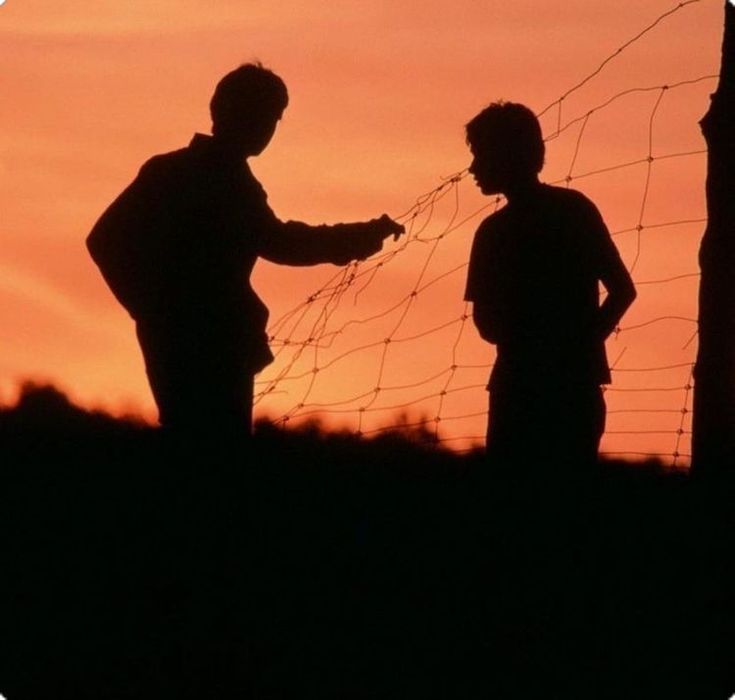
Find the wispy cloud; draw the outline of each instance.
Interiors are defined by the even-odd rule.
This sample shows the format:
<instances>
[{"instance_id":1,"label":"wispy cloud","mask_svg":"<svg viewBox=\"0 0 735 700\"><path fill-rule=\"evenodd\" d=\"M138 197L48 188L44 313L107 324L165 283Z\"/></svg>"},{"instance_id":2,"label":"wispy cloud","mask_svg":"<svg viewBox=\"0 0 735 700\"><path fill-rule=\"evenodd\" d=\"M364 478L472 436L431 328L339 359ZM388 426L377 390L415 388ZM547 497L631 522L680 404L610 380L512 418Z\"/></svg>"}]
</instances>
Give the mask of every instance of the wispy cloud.
<instances>
[{"instance_id":1,"label":"wispy cloud","mask_svg":"<svg viewBox=\"0 0 735 700\"><path fill-rule=\"evenodd\" d=\"M56 2L52 0L10 0L2 10L1 33L41 36L95 36L163 35L180 32L258 28L271 25L281 28L301 25L306 28L310 22L356 23L375 13L376 9L355 0L333 4L293 0L279 4L276 9L269 0L218 0L216 4L193 0L136 0L130 1L116 0L74 1Z\"/></svg>"},{"instance_id":2,"label":"wispy cloud","mask_svg":"<svg viewBox=\"0 0 735 700\"><path fill-rule=\"evenodd\" d=\"M87 330L94 327L96 334L103 334L112 339L126 337L126 329L120 328L116 318L107 320L97 311L93 314L62 289L45 279L26 271L0 262L0 299L4 304L10 300L10 305L16 305L18 301L32 304L43 309L47 312L61 318L65 324Z\"/></svg>"}]
</instances>

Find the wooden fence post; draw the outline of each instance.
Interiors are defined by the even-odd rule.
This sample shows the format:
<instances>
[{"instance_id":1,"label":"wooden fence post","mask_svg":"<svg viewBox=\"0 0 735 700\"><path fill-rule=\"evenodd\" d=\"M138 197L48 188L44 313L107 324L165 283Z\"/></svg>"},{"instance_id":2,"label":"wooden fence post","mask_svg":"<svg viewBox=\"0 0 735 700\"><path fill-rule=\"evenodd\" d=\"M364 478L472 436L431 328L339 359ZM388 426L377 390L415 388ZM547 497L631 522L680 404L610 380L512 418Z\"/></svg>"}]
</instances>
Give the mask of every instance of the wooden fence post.
<instances>
[{"instance_id":1,"label":"wooden fence post","mask_svg":"<svg viewBox=\"0 0 735 700\"><path fill-rule=\"evenodd\" d=\"M694 473L720 473L731 470L735 474L735 6L728 0L725 4L725 24L720 79L707 113L700 123L708 149L707 182L706 186L708 221L701 244L699 256L701 275L699 298L699 346L694 372L694 400L692 462Z\"/></svg>"}]
</instances>

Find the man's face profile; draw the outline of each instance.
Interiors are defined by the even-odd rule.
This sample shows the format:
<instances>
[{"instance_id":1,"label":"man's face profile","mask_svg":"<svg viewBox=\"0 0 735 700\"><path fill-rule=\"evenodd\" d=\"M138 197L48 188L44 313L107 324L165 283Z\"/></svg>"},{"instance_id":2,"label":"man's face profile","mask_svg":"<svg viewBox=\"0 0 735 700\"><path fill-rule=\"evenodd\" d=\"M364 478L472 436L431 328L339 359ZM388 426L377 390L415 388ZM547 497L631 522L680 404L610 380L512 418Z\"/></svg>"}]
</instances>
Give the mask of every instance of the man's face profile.
<instances>
[{"instance_id":1,"label":"man's face profile","mask_svg":"<svg viewBox=\"0 0 735 700\"><path fill-rule=\"evenodd\" d=\"M271 142L283 113L258 115L254 117L250 115L244 116L226 128L221 129L216 132L246 157L260 155Z\"/></svg>"},{"instance_id":2,"label":"man's face profile","mask_svg":"<svg viewBox=\"0 0 735 700\"><path fill-rule=\"evenodd\" d=\"M249 132L250 146L248 155L258 156L269 145L275 133L278 123L282 117L282 113L275 116L270 116L261 120L250 126Z\"/></svg>"}]
</instances>

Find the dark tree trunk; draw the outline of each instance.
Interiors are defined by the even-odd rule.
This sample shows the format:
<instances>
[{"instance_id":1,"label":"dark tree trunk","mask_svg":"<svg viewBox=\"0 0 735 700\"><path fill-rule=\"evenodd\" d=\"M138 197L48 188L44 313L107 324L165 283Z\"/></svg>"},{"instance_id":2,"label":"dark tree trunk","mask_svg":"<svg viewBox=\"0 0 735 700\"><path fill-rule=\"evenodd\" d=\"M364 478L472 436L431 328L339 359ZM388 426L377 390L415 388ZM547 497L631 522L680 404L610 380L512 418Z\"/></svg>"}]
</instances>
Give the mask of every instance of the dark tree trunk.
<instances>
[{"instance_id":1,"label":"dark tree trunk","mask_svg":"<svg viewBox=\"0 0 735 700\"><path fill-rule=\"evenodd\" d=\"M725 27L720 78L717 90L712 96L710 108L700 124L709 150L706 188L708 215L708 222L702 241L699 255L701 274L699 301L699 348L694 372L695 382L693 428L693 468L696 473L720 473L726 470L735 471L735 8L729 1L725 3Z\"/></svg>"}]
</instances>

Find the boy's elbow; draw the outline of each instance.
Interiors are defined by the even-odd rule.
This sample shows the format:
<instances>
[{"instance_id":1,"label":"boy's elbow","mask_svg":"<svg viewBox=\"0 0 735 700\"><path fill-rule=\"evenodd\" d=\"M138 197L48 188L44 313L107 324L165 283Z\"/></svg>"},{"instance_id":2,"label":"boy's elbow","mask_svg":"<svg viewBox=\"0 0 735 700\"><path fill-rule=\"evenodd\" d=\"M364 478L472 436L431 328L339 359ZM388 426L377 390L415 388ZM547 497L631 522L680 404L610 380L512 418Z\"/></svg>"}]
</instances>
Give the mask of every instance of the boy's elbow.
<instances>
[{"instance_id":1,"label":"boy's elbow","mask_svg":"<svg viewBox=\"0 0 735 700\"><path fill-rule=\"evenodd\" d=\"M475 316L474 320L477 330L481 338L487 342L493 344L497 344L497 334L494 327L490 324L479 320Z\"/></svg>"},{"instance_id":2,"label":"boy's elbow","mask_svg":"<svg viewBox=\"0 0 735 700\"><path fill-rule=\"evenodd\" d=\"M632 283L626 287L624 298L626 308L630 306L634 302L638 295L637 290Z\"/></svg>"},{"instance_id":3,"label":"boy's elbow","mask_svg":"<svg viewBox=\"0 0 735 700\"><path fill-rule=\"evenodd\" d=\"M624 310L628 308L633 303L637 296L637 291L630 277L626 275L626 277L618 280L615 284L611 284L608 288L608 296L611 297L611 303L617 308Z\"/></svg>"},{"instance_id":4,"label":"boy's elbow","mask_svg":"<svg viewBox=\"0 0 735 700\"><path fill-rule=\"evenodd\" d=\"M495 334L486 330L482 330L478 329L480 335L483 340L491 344L497 344L497 338Z\"/></svg>"},{"instance_id":5,"label":"boy's elbow","mask_svg":"<svg viewBox=\"0 0 735 700\"><path fill-rule=\"evenodd\" d=\"M473 304L473 309L472 318L475 326L481 338L487 342L497 344L497 337L496 326L488 310L481 304L475 301Z\"/></svg>"}]
</instances>

